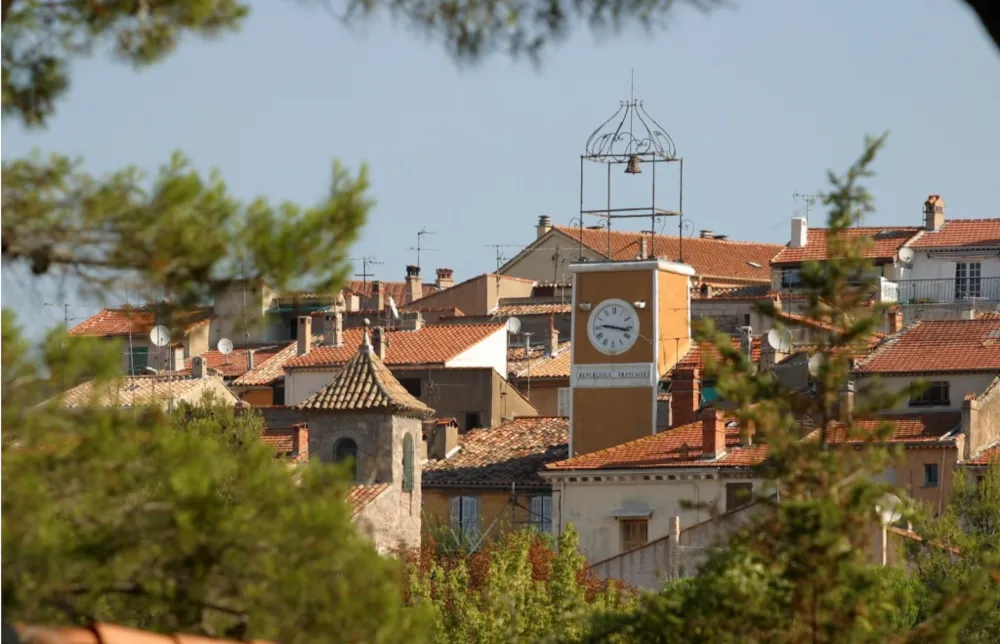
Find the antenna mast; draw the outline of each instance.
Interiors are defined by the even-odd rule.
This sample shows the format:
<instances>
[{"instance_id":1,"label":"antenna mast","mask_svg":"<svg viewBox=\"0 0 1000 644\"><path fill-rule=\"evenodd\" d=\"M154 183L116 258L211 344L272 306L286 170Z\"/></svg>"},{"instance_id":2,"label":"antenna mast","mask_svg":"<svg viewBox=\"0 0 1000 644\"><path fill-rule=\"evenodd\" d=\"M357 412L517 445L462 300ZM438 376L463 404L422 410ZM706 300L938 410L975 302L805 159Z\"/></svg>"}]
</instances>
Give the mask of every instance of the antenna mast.
<instances>
[{"instance_id":1,"label":"antenna mast","mask_svg":"<svg viewBox=\"0 0 1000 644\"><path fill-rule=\"evenodd\" d=\"M819 196L814 194L803 194L796 191L793 194L793 199L797 204L800 199L803 200L805 208L805 215L806 223L809 224L809 214L813 206L819 198Z\"/></svg>"},{"instance_id":2,"label":"antenna mast","mask_svg":"<svg viewBox=\"0 0 1000 644\"><path fill-rule=\"evenodd\" d=\"M363 289L367 294L367 285L369 277L374 277L373 273L369 272L369 267L383 264L383 262L371 256L366 256L350 260L353 261L362 263L362 272L353 274L356 276L362 277L363 283Z\"/></svg>"},{"instance_id":3,"label":"antenna mast","mask_svg":"<svg viewBox=\"0 0 1000 644\"><path fill-rule=\"evenodd\" d=\"M419 270L421 267L421 252L424 251L429 252L439 250L437 249L423 247L422 242L424 236L436 234L435 232L429 231L425 228L422 228L417 234L417 242L415 247L410 247L408 250L416 252L416 265Z\"/></svg>"}]
</instances>

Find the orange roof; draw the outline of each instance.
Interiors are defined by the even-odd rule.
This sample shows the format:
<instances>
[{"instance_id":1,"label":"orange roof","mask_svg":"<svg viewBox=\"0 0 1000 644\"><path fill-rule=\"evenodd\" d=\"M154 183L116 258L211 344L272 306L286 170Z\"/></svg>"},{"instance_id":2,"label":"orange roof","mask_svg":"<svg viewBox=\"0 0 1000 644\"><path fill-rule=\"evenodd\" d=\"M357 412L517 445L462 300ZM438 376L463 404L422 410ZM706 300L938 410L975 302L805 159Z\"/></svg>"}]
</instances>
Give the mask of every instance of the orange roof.
<instances>
[{"instance_id":1,"label":"orange roof","mask_svg":"<svg viewBox=\"0 0 1000 644\"><path fill-rule=\"evenodd\" d=\"M974 458L967 461L964 465L975 467L986 467L993 462L1000 462L1000 442L995 444L982 451Z\"/></svg>"},{"instance_id":2,"label":"orange roof","mask_svg":"<svg viewBox=\"0 0 1000 644\"><path fill-rule=\"evenodd\" d=\"M946 221L937 231L926 231L909 245L918 249L991 248L1000 247L1000 219L967 219Z\"/></svg>"},{"instance_id":3,"label":"orange roof","mask_svg":"<svg viewBox=\"0 0 1000 644\"><path fill-rule=\"evenodd\" d=\"M263 361L257 361L255 356L255 368L248 371L231 383L232 386L267 386L284 377L284 367L286 362L297 355L297 342L292 342ZM313 346L320 345L324 336L313 334Z\"/></svg>"},{"instance_id":4,"label":"orange roof","mask_svg":"<svg viewBox=\"0 0 1000 644\"><path fill-rule=\"evenodd\" d=\"M115 380L99 382L93 380L82 383L65 392L61 398L63 406L69 408L83 408L93 403L105 407L139 407L183 397L210 384L213 378L221 385L222 381L216 376L208 376L200 378L170 374L170 375L154 375L124 376Z\"/></svg>"},{"instance_id":5,"label":"orange roof","mask_svg":"<svg viewBox=\"0 0 1000 644\"><path fill-rule=\"evenodd\" d=\"M568 419L564 417L522 417L491 429L475 429L461 436L459 442L461 449L448 459L432 460L425 464L422 476L422 485L430 487L468 485L498 487L509 490L511 485L534 486L547 485L537 474L544 464L566 458L568 454Z\"/></svg>"},{"instance_id":6,"label":"orange roof","mask_svg":"<svg viewBox=\"0 0 1000 644\"><path fill-rule=\"evenodd\" d=\"M48 628L29 626L21 626L17 629L23 641L45 642L49 644L216 644L238 644L233 640L226 640L176 634L166 635L119 626L100 623L96 623L88 628ZM249 644L269 644L260 640L254 640Z\"/></svg>"},{"instance_id":7,"label":"orange roof","mask_svg":"<svg viewBox=\"0 0 1000 644\"><path fill-rule=\"evenodd\" d=\"M1000 320L1000 311L984 311L976 313L976 319L995 319Z\"/></svg>"},{"instance_id":8,"label":"orange roof","mask_svg":"<svg viewBox=\"0 0 1000 644\"><path fill-rule=\"evenodd\" d=\"M391 486L387 483L376 483L374 484L357 484L352 486L349 490L346 499L352 510L352 517L361 512L364 508Z\"/></svg>"},{"instance_id":9,"label":"orange roof","mask_svg":"<svg viewBox=\"0 0 1000 644\"><path fill-rule=\"evenodd\" d=\"M540 352L530 360L525 360L518 364L517 371L514 378L569 378L571 373L572 359L571 342L565 342L560 345L559 352L553 356L545 355L544 350ZM522 356L524 351L521 347Z\"/></svg>"},{"instance_id":10,"label":"orange roof","mask_svg":"<svg viewBox=\"0 0 1000 644\"><path fill-rule=\"evenodd\" d=\"M378 281L381 285L382 292L386 300L387 306L388 298L392 296L398 307L410 303L409 290L405 282L391 282L376 280L363 281L357 280L344 282L342 291L355 293L364 297L371 297L373 293L373 282ZM422 297L438 292L437 287L432 283L421 283Z\"/></svg>"},{"instance_id":11,"label":"orange roof","mask_svg":"<svg viewBox=\"0 0 1000 644\"><path fill-rule=\"evenodd\" d=\"M719 277L766 282L770 281L770 260L782 247L775 244L684 237L683 242L683 262L693 267L698 275L704 277ZM679 262L681 245L677 236L655 235L655 242L650 242L650 236L635 232L615 231L610 232L610 256L608 252L609 233L604 230L590 230L585 228L582 232L583 245L613 260L634 260L639 255L643 238L647 240L648 249L659 257ZM579 242L582 238L579 227L553 226L554 230L566 235Z\"/></svg>"},{"instance_id":12,"label":"orange roof","mask_svg":"<svg viewBox=\"0 0 1000 644\"><path fill-rule=\"evenodd\" d=\"M539 342L530 346L530 352L523 346L508 346L508 371L512 374L516 374L522 370L527 366L529 358L534 361L544 358L547 352L547 347ZM570 344L570 340L566 340L559 343L559 351L569 350Z\"/></svg>"},{"instance_id":13,"label":"orange roof","mask_svg":"<svg viewBox=\"0 0 1000 644\"><path fill-rule=\"evenodd\" d=\"M688 368L697 367L704 372L707 367L707 361L709 357L717 361L721 360L721 354L718 349L713 343L707 342L703 342L692 346L686 355L680 360L675 368ZM761 337L753 337L751 345L751 360L755 362L759 362L761 355ZM730 336L730 341L735 349L740 349L741 344L740 337Z\"/></svg>"},{"instance_id":14,"label":"orange roof","mask_svg":"<svg viewBox=\"0 0 1000 644\"><path fill-rule=\"evenodd\" d=\"M976 372L1000 370L1000 319L977 319L973 320L926 320L916 322L894 336L889 338L873 353L856 367L856 371L863 373L893 373Z\"/></svg>"},{"instance_id":15,"label":"orange roof","mask_svg":"<svg viewBox=\"0 0 1000 644\"><path fill-rule=\"evenodd\" d=\"M734 300L740 300L744 299L753 300L772 298L776 296L771 290L771 284L756 284L752 285L727 288L712 288L709 292L703 293L701 288L697 287L692 288L691 295L692 299L701 300L729 299Z\"/></svg>"},{"instance_id":16,"label":"orange roof","mask_svg":"<svg viewBox=\"0 0 1000 644\"><path fill-rule=\"evenodd\" d=\"M789 312L781 311L776 314L776 319L786 322L792 323L792 326L803 326L818 330L833 331L834 329L833 325L804 315Z\"/></svg>"},{"instance_id":17,"label":"orange roof","mask_svg":"<svg viewBox=\"0 0 1000 644\"><path fill-rule=\"evenodd\" d=\"M719 459L702 459L703 427L701 420L660 433L592 453L580 455L566 460L547 465L546 470L597 470L663 468L745 468L759 464L767 457L768 449L764 443L746 447L740 446L740 429L737 422L731 419L726 422L726 453Z\"/></svg>"},{"instance_id":18,"label":"orange roof","mask_svg":"<svg viewBox=\"0 0 1000 644\"><path fill-rule=\"evenodd\" d=\"M892 428L892 433L887 437L886 442L903 444L940 442L947 435L961 426L961 412L946 411L942 412L928 412L915 414L901 413L885 414L876 419L857 420L854 425L858 431L848 437L845 427L837 428L833 433L828 435L828 442L833 443L859 444L865 442L864 434L869 432L874 433L884 424L888 423ZM809 435L818 436L818 429Z\"/></svg>"},{"instance_id":19,"label":"orange roof","mask_svg":"<svg viewBox=\"0 0 1000 644\"><path fill-rule=\"evenodd\" d=\"M573 311L571 303L515 303L513 304L501 304L496 307L494 314L501 317L539 315L562 314L569 314Z\"/></svg>"},{"instance_id":20,"label":"orange roof","mask_svg":"<svg viewBox=\"0 0 1000 644\"><path fill-rule=\"evenodd\" d=\"M277 458L288 458L295 462L308 462L308 443L300 446L299 441L300 435L307 441L306 425L302 423L285 427L266 427L260 437L262 442L273 449Z\"/></svg>"},{"instance_id":21,"label":"orange roof","mask_svg":"<svg viewBox=\"0 0 1000 644\"><path fill-rule=\"evenodd\" d=\"M385 349L385 365L421 364L443 364L496 333L506 330L502 323L472 325L458 324L428 325L416 331L386 330L383 336L388 343ZM285 363L285 369L322 367L342 365L352 358L362 341L364 332L363 327L344 330L343 344L337 347L320 345L312 348L306 355L295 357Z\"/></svg>"},{"instance_id":22,"label":"orange roof","mask_svg":"<svg viewBox=\"0 0 1000 644\"><path fill-rule=\"evenodd\" d=\"M873 240L866 248L863 257L875 260L893 260L902 246L921 230L917 227L859 227L842 230L842 240L850 241L868 237ZM828 259L828 229L816 228L818 229L808 229L806 246L801 248L784 247L772 260L772 264L796 264L807 261L819 261Z\"/></svg>"},{"instance_id":23,"label":"orange roof","mask_svg":"<svg viewBox=\"0 0 1000 644\"><path fill-rule=\"evenodd\" d=\"M156 313L152 310L144 308L106 308L67 331L70 335L87 336L119 336L132 334L138 336L147 336L156 324ZM213 314L212 307L200 308L173 312L171 318L162 322L165 326L181 329L186 333L209 322Z\"/></svg>"},{"instance_id":24,"label":"orange roof","mask_svg":"<svg viewBox=\"0 0 1000 644\"><path fill-rule=\"evenodd\" d=\"M207 368L216 370L219 374L225 377L236 377L247 373L247 350L254 351L254 358L255 366L266 361L281 351L284 346L271 344L269 345L261 345L238 347L233 349L232 353L225 355L216 350L212 350L201 354L204 359ZM185 362L183 373L188 373L192 368L192 358L188 358Z\"/></svg>"}]
</instances>

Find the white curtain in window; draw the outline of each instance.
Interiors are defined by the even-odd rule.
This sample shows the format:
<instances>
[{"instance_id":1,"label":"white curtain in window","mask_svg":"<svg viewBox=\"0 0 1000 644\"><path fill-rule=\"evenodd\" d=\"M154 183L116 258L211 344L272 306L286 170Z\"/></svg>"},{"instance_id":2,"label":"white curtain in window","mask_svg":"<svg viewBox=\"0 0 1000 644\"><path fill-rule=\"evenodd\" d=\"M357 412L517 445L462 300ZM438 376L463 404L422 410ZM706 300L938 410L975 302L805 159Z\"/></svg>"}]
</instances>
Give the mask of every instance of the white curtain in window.
<instances>
[{"instance_id":1,"label":"white curtain in window","mask_svg":"<svg viewBox=\"0 0 1000 644\"><path fill-rule=\"evenodd\" d=\"M570 412L571 397L570 394L571 390L567 387L558 389L558 407L557 416L569 417Z\"/></svg>"}]
</instances>

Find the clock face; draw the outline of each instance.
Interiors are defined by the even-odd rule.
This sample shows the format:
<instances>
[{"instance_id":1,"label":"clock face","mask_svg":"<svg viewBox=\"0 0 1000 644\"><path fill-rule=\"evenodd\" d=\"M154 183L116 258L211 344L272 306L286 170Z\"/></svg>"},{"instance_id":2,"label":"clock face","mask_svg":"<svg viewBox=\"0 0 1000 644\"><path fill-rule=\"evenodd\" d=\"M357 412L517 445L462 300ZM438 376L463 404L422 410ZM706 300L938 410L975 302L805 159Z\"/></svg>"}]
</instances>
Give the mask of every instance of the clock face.
<instances>
[{"instance_id":1,"label":"clock face","mask_svg":"<svg viewBox=\"0 0 1000 644\"><path fill-rule=\"evenodd\" d=\"M588 322L588 336L591 343L598 351L607 355L615 355L623 353L630 349L635 343L638 337L639 329L639 319L633 306L624 300L616 299L609 299L600 303L592 310Z\"/></svg>"}]
</instances>

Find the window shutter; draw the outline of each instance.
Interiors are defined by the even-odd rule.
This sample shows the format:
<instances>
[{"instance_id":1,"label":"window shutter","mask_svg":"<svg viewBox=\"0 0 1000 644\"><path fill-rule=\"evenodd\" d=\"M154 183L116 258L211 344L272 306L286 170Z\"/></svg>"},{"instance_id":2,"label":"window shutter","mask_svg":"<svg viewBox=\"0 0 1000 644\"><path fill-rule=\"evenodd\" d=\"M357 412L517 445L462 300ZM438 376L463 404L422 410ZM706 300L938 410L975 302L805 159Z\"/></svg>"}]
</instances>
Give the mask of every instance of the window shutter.
<instances>
[{"instance_id":1,"label":"window shutter","mask_svg":"<svg viewBox=\"0 0 1000 644\"><path fill-rule=\"evenodd\" d=\"M457 496L450 499L450 527L453 532L458 532L462 529L461 520L462 498Z\"/></svg>"},{"instance_id":2,"label":"window shutter","mask_svg":"<svg viewBox=\"0 0 1000 644\"><path fill-rule=\"evenodd\" d=\"M542 524L542 531L550 533L552 532L552 496L542 496L541 499L543 521Z\"/></svg>"},{"instance_id":3,"label":"window shutter","mask_svg":"<svg viewBox=\"0 0 1000 644\"><path fill-rule=\"evenodd\" d=\"M560 416L568 417L570 413L570 403L571 399L570 394L570 388L564 388L558 388L558 409L557 414Z\"/></svg>"},{"instance_id":4,"label":"window shutter","mask_svg":"<svg viewBox=\"0 0 1000 644\"><path fill-rule=\"evenodd\" d=\"M542 503L543 497L539 496L531 497L531 526L539 530L542 530L543 518L543 510Z\"/></svg>"},{"instance_id":5,"label":"window shutter","mask_svg":"<svg viewBox=\"0 0 1000 644\"><path fill-rule=\"evenodd\" d=\"M461 510L462 532L467 539L469 544L473 545L479 540L479 526L478 509L479 501L477 497L461 497Z\"/></svg>"},{"instance_id":6,"label":"window shutter","mask_svg":"<svg viewBox=\"0 0 1000 644\"><path fill-rule=\"evenodd\" d=\"M411 434L407 433L404 437L403 446L403 490L407 492L412 492L414 487L414 443Z\"/></svg>"}]
</instances>

